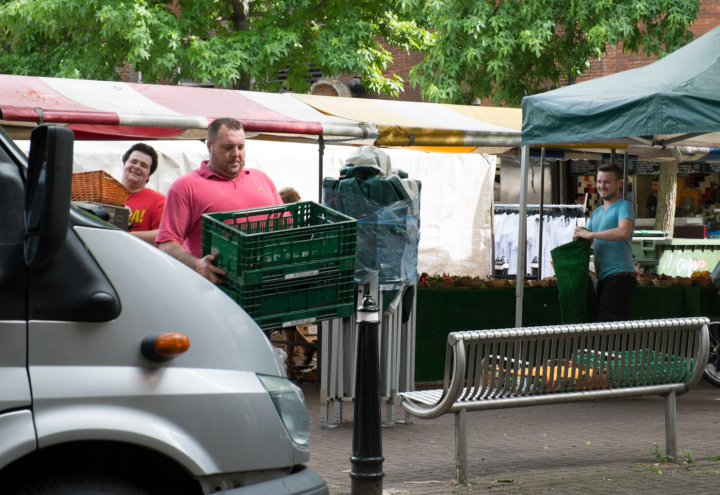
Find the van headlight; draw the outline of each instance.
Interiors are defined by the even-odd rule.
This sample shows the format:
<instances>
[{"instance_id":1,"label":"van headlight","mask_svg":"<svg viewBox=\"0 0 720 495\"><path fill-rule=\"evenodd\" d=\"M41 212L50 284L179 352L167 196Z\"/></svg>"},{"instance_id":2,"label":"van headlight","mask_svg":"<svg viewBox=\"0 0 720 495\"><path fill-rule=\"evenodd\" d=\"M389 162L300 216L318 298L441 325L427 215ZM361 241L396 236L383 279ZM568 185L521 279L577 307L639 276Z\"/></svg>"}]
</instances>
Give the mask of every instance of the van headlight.
<instances>
[{"instance_id":1,"label":"van headlight","mask_svg":"<svg viewBox=\"0 0 720 495\"><path fill-rule=\"evenodd\" d=\"M261 375L257 375L269 394L276 410L291 439L300 446L305 447L308 445L309 435L309 418L306 405L303 394L300 388L283 378Z\"/></svg>"}]
</instances>

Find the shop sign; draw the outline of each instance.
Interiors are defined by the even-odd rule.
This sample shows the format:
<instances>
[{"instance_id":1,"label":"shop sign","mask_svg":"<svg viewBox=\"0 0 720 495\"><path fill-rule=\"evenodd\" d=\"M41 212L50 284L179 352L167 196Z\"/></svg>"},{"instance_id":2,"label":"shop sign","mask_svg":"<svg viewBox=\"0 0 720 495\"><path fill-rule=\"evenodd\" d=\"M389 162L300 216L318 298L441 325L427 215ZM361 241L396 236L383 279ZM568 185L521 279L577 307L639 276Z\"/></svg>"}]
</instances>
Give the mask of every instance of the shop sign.
<instances>
[{"instance_id":1,"label":"shop sign","mask_svg":"<svg viewBox=\"0 0 720 495\"><path fill-rule=\"evenodd\" d=\"M687 162L678 164L678 175L704 174L711 173L720 173L720 163L697 163ZM646 176L658 176L660 169L660 162L642 161L638 161L634 163L635 175ZM633 162L631 162L631 171L632 167Z\"/></svg>"},{"instance_id":2,"label":"shop sign","mask_svg":"<svg viewBox=\"0 0 720 495\"><path fill-rule=\"evenodd\" d=\"M598 167L603 164L608 164L612 162L605 160L601 161L581 160L569 160L569 176L596 176ZM628 175L635 175L635 163L631 161L628 164ZM617 163L621 170L623 169L623 163L621 158Z\"/></svg>"},{"instance_id":3,"label":"shop sign","mask_svg":"<svg viewBox=\"0 0 720 495\"><path fill-rule=\"evenodd\" d=\"M635 174L644 176L648 175L653 176L657 176L659 173L659 169L660 165L659 162L642 161L634 162L635 166Z\"/></svg>"},{"instance_id":4,"label":"shop sign","mask_svg":"<svg viewBox=\"0 0 720 495\"><path fill-rule=\"evenodd\" d=\"M697 163L680 163L678 166L678 175L685 175L705 173L705 167L702 166L705 164Z\"/></svg>"},{"instance_id":5,"label":"shop sign","mask_svg":"<svg viewBox=\"0 0 720 495\"><path fill-rule=\"evenodd\" d=\"M572 176L593 176L597 174L598 161L580 160L570 160L569 175Z\"/></svg>"},{"instance_id":6,"label":"shop sign","mask_svg":"<svg viewBox=\"0 0 720 495\"><path fill-rule=\"evenodd\" d=\"M712 271L720 260L720 244L717 250L713 249L689 249L683 250L679 249L663 251L658 267L658 274L663 274L672 276L689 277L695 271Z\"/></svg>"}]
</instances>

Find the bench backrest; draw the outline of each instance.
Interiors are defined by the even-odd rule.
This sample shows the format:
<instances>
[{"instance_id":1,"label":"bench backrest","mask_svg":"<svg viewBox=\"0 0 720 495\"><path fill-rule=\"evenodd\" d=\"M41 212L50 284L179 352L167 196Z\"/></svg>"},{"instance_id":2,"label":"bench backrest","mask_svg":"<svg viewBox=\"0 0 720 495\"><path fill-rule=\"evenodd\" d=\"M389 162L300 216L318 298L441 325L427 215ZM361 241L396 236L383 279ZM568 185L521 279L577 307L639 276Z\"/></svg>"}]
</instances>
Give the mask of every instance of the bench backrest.
<instances>
[{"instance_id":1,"label":"bench backrest","mask_svg":"<svg viewBox=\"0 0 720 495\"><path fill-rule=\"evenodd\" d=\"M443 396L457 394L456 400L470 400L517 397L600 389L634 387L649 387L671 384L681 384L676 389L679 394L688 390L700 380L708 355L707 318L688 318L523 328L458 332L449 333Z\"/></svg>"}]
</instances>

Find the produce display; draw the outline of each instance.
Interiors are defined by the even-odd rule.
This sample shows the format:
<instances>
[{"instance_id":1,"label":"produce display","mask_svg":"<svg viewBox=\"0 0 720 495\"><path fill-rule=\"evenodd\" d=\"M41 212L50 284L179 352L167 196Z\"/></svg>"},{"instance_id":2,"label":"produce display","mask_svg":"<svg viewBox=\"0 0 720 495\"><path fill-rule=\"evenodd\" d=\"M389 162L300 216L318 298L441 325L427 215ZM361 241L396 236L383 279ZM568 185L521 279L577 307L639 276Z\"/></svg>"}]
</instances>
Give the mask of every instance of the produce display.
<instances>
[{"instance_id":1,"label":"produce display","mask_svg":"<svg viewBox=\"0 0 720 495\"><path fill-rule=\"evenodd\" d=\"M418 287L441 288L454 288L458 287L471 288L500 288L514 286L515 279L496 279L491 276L486 280L478 276L473 277L468 275L450 275L446 273L430 275L424 271L418 278ZM553 277L541 281L533 280L526 280L526 286L531 287L557 287L557 280Z\"/></svg>"},{"instance_id":2,"label":"produce display","mask_svg":"<svg viewBox=\"0 0 720 495\"><path fill-rule=\"evenodd\" d=\"M693 285L701 287L707 287L711 282L710 278L712 274L708 271L704 270L705 271L695 271L691 274L691 278L693 282Z\"/></svg>"},{"instance_id":3,"label":"produce display","mask_svg":"<svg viewBox=\"0 0 720 495\"><path fill-rule=\"evenodd\" d=\"M515 279L496 278L491 276L486 280L481 277L450 275L446 273L430 275L424 271L418 278L418 287L441 288L495 288L493 289L515 287ZM664 274L654 274L647 272L637 274L638 284L650 286L667 287L674 285L679 286L693 286L706 287L711 283L710 279L711 273L707 271L695 271L689 277L674 277ZM525 287L557 287L557 280L554 276L543 280L525 279Z\"/></svg>"},{"instance_id":4,"label":"produce display","mask_svg":"<svg viewBox=\"0 0 720 495\"><path fill-rule=\"evenodd\" d=\"M696 280L696 279L703 280L709 280L711 275L711 271L694 271L691 275L691 279Z\"/></svg>"},{"instance_id":5,"label":"produce display","mask_svg":"<svg viewBox=\"0 0 720 495\"><path fill-rule=\"evenodd\" d=\"M639 273L637 278L638 284L643 285L668 286L674 285L679 286L691 286L706 287L711 283L710 279L711 273L708 271L694 271L690 277L674 277L664 274L657 275L649 273Z\"/></svg>"}]
</instances>

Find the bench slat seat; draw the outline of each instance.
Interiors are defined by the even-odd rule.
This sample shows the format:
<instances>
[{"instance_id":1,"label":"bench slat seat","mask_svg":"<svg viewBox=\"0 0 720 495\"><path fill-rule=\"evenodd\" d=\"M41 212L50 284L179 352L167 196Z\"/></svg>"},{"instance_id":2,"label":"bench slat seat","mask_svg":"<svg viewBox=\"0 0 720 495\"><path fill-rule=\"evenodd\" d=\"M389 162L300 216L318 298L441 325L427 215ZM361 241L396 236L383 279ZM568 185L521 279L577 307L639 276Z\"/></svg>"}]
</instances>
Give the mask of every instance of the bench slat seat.
<instances>
[{"instance_id":1,"label":"bench slat seat","mask_svg":"<svg viewBox=\"0 0 720 495\"><path fill-rule=\"evenodd\" d=\"M396 396L395 401L416 417L430 419L449 413L456 413L456 452L459 482L466 478L466 465L463 453L465 411L484 410L624 397L659 395L666 397L666 454L676 457L675 424L675 397L691 390L702 377L709 353L707 318L686 318L492 330L453 332L448 335L443 389L403 392Z\"/></svg>"}]
</instances>

